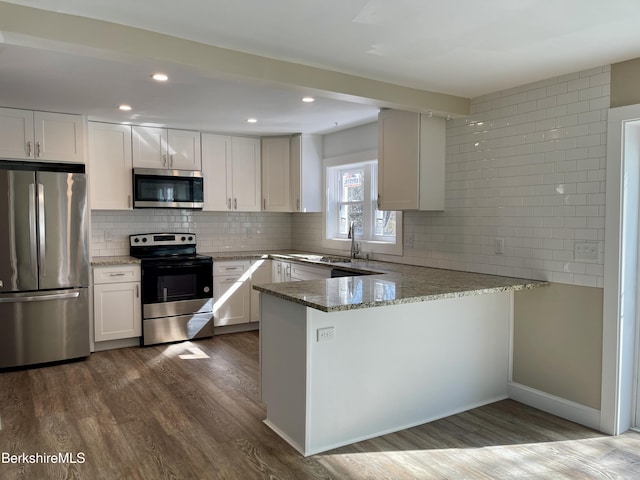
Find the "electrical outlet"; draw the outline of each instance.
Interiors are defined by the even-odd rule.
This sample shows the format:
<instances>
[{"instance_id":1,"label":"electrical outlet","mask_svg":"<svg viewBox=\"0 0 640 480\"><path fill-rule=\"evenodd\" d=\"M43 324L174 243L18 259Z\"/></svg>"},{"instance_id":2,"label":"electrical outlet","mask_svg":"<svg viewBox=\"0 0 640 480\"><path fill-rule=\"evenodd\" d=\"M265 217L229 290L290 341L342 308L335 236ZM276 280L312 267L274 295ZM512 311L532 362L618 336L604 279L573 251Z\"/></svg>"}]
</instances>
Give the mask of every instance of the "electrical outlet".
<instances>
[{"instance_id":1,"label":"electrical outlet","mask_svg":"<svg viewBox=\"0 0 640 480\"><path fill-rule=\"evenodd\" d=\"M593 242L584 241L582 242L575 242L574 247L574 260L584 262L596 262L599 260L600 242L592 241Z\"/></svg>"},{"instance_id":2,"label":"electrical outlet","mask_svg":"<svg viewBox=\"0 0 640 480\"><path fill-rule=\"evenodd\" d=\"M504 254L504 239L502 238L495 238L494 241L494 248L495 254L499 254L500 255Z\"/></svg>"},{"instance_id":3,"label":"electrical outlet","mask_svg":"<svg viewBox=\"0 0 640 480\"><path fill-rule=\"evenodd\" d=\"M335 335L335 327L331 326L332 327L326 327L317 329L317 342L326 341L330 341L334 339Z\"/></svg>"},{"instance_id":4,"label":"electrical outlet","mask_svg":"<svg viewBox=\"0 0 640 480\"><path fill-rule=\"evenodd\" d=\"M105 242L112 242L113 240L113 236L111 231L107 230L105 230L104 233L104 238Z\"/></svg>"}]
</instances>

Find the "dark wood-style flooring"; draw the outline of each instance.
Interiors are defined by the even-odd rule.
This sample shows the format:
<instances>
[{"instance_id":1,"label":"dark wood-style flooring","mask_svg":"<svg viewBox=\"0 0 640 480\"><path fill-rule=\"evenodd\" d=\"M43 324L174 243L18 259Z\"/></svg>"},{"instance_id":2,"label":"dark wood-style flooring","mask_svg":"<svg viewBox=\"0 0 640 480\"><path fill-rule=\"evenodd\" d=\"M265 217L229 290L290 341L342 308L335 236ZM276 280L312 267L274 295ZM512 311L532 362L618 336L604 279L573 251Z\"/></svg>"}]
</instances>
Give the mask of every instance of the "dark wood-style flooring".
<instances>
[{"instance_id":1,"label":"dark wood-style flooring","mask_svg":"<svg viewBox=\"0 0 640 480\"><path fill-rule=\"evenodd\" d=\"M640 434L632 432L616 437L610 437L509 400L503 401L431 423L313 456L304 458L263 424L265 409L258 399L258 333L252 332L221 336L197 342L142 348L129 348L96 353L83 361L0 373L0 479L13 479L293 479L640 479ZM83 454L85 463L5 463L7 455L34 454L55 454L60 453Z\"/></svg>"}]
</instances>

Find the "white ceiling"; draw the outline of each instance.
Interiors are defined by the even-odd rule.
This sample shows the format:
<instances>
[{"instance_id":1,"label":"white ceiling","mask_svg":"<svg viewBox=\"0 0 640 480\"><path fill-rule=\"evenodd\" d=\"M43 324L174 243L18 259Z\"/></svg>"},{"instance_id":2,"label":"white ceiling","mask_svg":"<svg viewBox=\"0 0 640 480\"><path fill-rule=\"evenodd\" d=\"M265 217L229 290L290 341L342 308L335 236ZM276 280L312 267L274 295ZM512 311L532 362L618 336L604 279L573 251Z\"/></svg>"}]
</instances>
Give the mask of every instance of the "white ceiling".
<instances>
[{"instance_id":1,"label":"white ceiling","mask_svg":"<svg viewBox=\"0 0 640 480\"><path fill-rule=\"evenodd\" d=\"M640 7L637 0L454 0L240 0L156 0L152 2L125 0L11 0L7 2L122 24L221 47L355 75L432 92L445 93L469 98L538 80L625 60L640 57ZM301 90L226 77L206 78L194 70L165 64L171 79L167 85L154 85L148 75L159 66L143 59L133 63L87 57L72 53L37 50L3 43L0 31L0 105L83 113L97 120L122 121L122 114L112 108L123 101L134 105L131 122L167 124L171 126L216 131L259 134L306 132L325 132L375 120L377 105L350 103L321 97L311 105L300 103ZM249 115L260 119L253 127L245 123Z\"/></svg>"}]
</instances>

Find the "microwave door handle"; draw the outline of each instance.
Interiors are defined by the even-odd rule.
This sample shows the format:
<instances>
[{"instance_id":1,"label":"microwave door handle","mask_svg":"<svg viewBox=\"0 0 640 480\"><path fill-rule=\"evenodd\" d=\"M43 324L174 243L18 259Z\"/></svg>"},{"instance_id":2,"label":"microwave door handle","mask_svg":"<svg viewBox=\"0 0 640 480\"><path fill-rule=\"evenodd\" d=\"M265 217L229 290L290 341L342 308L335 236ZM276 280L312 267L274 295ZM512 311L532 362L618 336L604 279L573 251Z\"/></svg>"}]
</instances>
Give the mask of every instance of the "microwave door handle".
<instances>
[{"instance_id":1,"label":"microwave door handle","mask_svg":"<svg viewBox=\"0 0 640 480\"><path fill-rule=\"evenodd\" d=\"M36 184L29 184L29 209L28 213L29 231L30 261L33 275L37 277L37 246L36 223Z\"/></svg>"},{"instance_id":2,"label":"microwave door handle","mask_svg":"<svg viewBox=\"0 0 640 480\"><path fill-rule=\"evenodd\" d=\"M39 183L38 186L38 218L40 239L39 246L39 258L38 262L41 276L46 276L45 262L46 252L46 233L45 210L45 198L44 185Z\"/></svg>"},{"instance_id":3,"label":"microwave door handle","mask_svg":"<svg viewBox=\"0 0 640 480\"><path fill-rule=\"evenodd\" d=\"M168 292L166 287L162 289L163 302L167 303Z\"/></svg>"}]
</instances>

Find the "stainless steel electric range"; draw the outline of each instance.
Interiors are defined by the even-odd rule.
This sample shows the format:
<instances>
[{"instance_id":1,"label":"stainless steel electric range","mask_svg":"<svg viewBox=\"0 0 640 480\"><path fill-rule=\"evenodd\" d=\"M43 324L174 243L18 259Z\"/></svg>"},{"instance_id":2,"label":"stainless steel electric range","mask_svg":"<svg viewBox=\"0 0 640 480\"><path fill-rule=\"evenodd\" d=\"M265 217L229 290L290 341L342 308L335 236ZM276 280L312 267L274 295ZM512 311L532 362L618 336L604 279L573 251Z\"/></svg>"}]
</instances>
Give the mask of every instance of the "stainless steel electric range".
<instances>
[{"instance_id":1,"label":"stainless steel electric range","mask_svg":"<svg viewBox=\"0 0 640 480\"><path fill-rule=\"evenodd\" d=\"M209 337L213 336L213 262L212 257L196 254L196 236L192 233L151 233L130 235L130 255L141 260L142 286L142 308L143 326L142 345L148 345Z\"/></svg>"}]
</instances>

